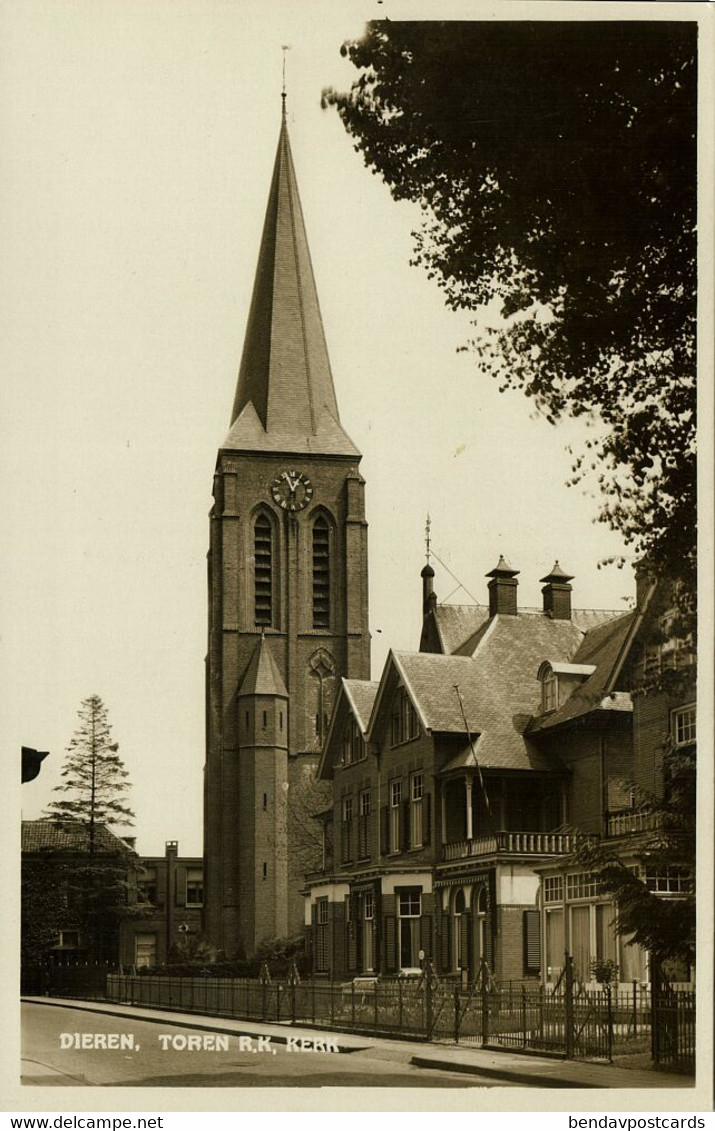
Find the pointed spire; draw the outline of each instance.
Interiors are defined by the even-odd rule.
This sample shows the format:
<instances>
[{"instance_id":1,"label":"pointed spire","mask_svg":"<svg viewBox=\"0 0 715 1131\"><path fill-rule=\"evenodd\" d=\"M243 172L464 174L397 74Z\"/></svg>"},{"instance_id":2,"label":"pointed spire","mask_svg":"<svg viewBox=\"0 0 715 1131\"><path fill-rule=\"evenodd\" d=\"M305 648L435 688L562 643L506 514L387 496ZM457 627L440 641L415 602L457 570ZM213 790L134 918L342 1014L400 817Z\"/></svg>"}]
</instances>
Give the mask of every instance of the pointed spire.
<instances>
[{"instance_id":1,"label":"pointed spire","mask_svg":"<svg viewBox=\"0 0 715 1131\"><path fill-rule=\"evenodd\" d=\"M283 91L281 126L230 428L224 448L360 455L341 426L289 141Z\"/></svg>"},{"instance_id":2,"label":"pointed spire","mask_svg":"<svg viewBox=\"0 0 715 1131\"><path fill-rule=\"evenodd\" d=\"M263 631L262 632L245 673L238 692L239 696L253 695L274 696L288 698L284 682Z\"/></svg>"}]
</instances>

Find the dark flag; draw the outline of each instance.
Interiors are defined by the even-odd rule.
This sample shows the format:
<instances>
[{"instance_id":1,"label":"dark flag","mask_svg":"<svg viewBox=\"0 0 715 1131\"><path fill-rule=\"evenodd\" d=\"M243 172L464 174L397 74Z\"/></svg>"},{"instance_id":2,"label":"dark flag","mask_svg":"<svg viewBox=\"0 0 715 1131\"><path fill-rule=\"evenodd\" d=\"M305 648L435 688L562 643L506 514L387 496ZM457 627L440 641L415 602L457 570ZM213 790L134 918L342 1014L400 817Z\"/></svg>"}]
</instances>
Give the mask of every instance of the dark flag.
<instances>
[{"instance_id":1,"label":"dark flag","mask_svg":"<svg viewBox=\"0 0 715 1131\"><path fill-rule=\"evenodd\" d=\"M22 777L21 779L23 783L34 780L38 775L40 771L42 761L47 757L49 752L42 752L28 747L22 746Z\"/></svg>"}]
</instances>

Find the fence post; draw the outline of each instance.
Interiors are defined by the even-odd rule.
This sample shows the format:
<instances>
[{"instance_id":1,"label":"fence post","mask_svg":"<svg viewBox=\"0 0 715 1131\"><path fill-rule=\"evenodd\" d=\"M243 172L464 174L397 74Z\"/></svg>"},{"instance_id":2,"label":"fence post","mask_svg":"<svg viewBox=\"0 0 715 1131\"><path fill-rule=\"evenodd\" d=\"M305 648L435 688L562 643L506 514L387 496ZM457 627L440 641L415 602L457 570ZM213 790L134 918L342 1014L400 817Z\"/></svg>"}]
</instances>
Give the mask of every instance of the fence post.
<instances>
[{"instance_id":1,"label":"fence post","mask_svg":"<svg viewBox=\"0 0 715 1131\"><path fill-rule=\"evenodd\" d=\"M401 1033L403 1022L403 984L402 980L398 980L398 1027Z\"/></svg>"},{"instance_id":2,"label":"fence post","mask_svg":"<svg viewBox=\"0 0 715 1131\"><path fill-rule=\"evenodd\" d=\"M525 1048L527 1044L526 1019L526 988L522 982L521 991L521 1012L522 1042Z\"/></svg>"},{"instance_id":3,"label":"fence post","mask_svg":"<svg viewBox=\"0 0 715 1131\"><path fill-rule=\"evenodd\" d=\"M611 985L608 982L605 987L607 999L607 1050L609 1063L612 1063L613 1041L613 1018Z\"/></svg>"},{"instance_id":4,"label":"fence post","mask_svg":"<svg viewBox=\"0 0 715 1131\"><path fill-rule=\"evenodd\" d=\"M565 956L565 986L564 1009L565 1039L565 1054L567 1059L572 1059L574 1055L574 1007L573 992L574 982L573 959L566 951Z\"/></svg>"},{"instance_id":5,"label":"fence post","mask_svg":"<svg viewBox=\"0 0 715 1131\"><path fill-rule=\"evenodd\" d=\"M374 987L374 1031L377 1032L378 1028L379 1011L378 1002L378 997L379 981L376 981Z\"/></svg>"},{"instance_id":6,"label":"fence post","mask_svg":"<svg viewBox=\"0 0 715 1131\"><path fill-rule=\"evenodd\" d=\"M481 972L481 1004L482 1026L482 1046L488 1044L489 1036L489 1012L488 981L486 963L482 959Z\"/></svg>"},{"instance_id":7,"label":"fence post","mask_svg":"<svg viewBox=\"0 0 715 1131\"><path fill-rule=\"evenodd\" d=\"M351 985L351 1022L354 1028L355 1022L355 983L354 978Z\"/></svg>"},{"instance_id":8,"label":"fence post","mask_svg":"<svg viewBox=\"0 0 715 1131\"><path fill-rule=\"evenodd\" d=\"M295 1026L296 1018L296 987L299 980L299 976L295 961L293 961L290 968L288 976L288 981L290 992L291 1021Z\"/></svg>"},{"instance_id":9,"label":"fence post","mask_svg":"<svg viewBox=\"0 0 715 1131\"><path fill-rule=\"evenodd\" d=\"M433 969L431 960L429 958L425 964L426 986L426 1020L427 1040L432 1040L433 1018Z\"/></svg>"},{"instance_id":10,"label":"fence post","mask_svg":"<svg viewBox=\"0 0 715 1131\"><path fill-rule=\"evenodd\" d=\"M454 993L454 1037L455 1043L459 1043L460 1027L460 995L459 986L455 984Z\"/></svg>"},{"instance_id":11,"label":"fence post","mask_svg":"<svg viewBox=\"0 0 715 1131\"><path fill-rule=\"evenodd\" d=\"M261 998L262 1002L262 1020L267 1021L267 1002L268 984L270 981L270 974L266 963L264 962L261 967L259 976L262 990Z\"/></svg>"},{"instance_id":12,"label":"fence post","mask_svg":"<svg viewBox=\"0 0 715 1131\"><path fill-rule=\"evenodd\" d=\"M638 985L637 980L633 979L633 1033L634 1039L637 1035L637 987Z\"/></svg>"},{"instance_id":13,"label":"fence post","mask_svg":"<svg viewBox=\"0 0 715 1131\"><path fill-rule=\"evenodd\" d=\"M652 955L651 964L651 1055L655 1065L660 1065L660 1050L661 1046L660 1037L660 1001L661 997L660 990L660 968L656 958Z\"/></svg>"}]
</instances>

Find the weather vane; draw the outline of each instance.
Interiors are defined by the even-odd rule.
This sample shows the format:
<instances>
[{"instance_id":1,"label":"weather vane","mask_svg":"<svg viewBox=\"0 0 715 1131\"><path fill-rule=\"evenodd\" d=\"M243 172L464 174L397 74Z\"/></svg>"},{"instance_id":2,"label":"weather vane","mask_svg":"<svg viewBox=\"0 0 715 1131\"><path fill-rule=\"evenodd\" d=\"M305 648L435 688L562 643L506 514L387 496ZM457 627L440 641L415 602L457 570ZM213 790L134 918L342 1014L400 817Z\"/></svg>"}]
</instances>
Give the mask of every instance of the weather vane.
<instances>
[{"instance_id":1,"label":"weather vane","mask_svg":"<svg viewBox=\"0 0 715 1131\"><path fill-rule=\"evenodd\" d=\"M290 45L282 45L281 49L283 53L282 70L282 98L285 105L286 93L286 52L290 49Z\"/></svg>"},{"instance_id":2,"label":"weather vane","mask_svg":"<svg viewBox=\"0 0 715 1131\"><path fill-rule=\"evenodd\" d=\"M430 554L431 540L430 536L431 520L428 512L426 519L425 531L426 558L428 565L430 561Z\"/></svg>"}]
</instances>

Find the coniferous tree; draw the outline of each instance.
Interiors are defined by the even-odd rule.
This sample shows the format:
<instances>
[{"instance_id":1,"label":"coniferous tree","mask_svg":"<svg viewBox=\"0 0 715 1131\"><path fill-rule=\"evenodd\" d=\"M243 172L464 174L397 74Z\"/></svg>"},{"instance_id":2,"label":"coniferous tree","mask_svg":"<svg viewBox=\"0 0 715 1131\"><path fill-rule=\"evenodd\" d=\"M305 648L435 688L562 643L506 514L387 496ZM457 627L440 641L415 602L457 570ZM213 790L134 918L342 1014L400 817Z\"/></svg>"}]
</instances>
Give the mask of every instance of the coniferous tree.
<instances>
[{"instance_id":1,"label":"coniferous tree","mask_svg":"<svg viewBox=\"0 0 715 1131\"><path fill-rule=\"evenodd\" d=\"M113 742L106 707L99 696L93 695L82 702L79 714L80 724L67 749L67 756L62 773L62 782L55 790L68 795L65 799L51 802L48 808L48 815L62 820L83 821L87 826L90 858L94 856L97 845L97 830L100 826L117 825L128 827L132 826L134 814L122 798L129 788L128 775L118 754L118 743Z\"/></svg>"},{"instance_id":2,"label":"coniferous tree","mask_svg":"<svg viewBox=\"0 0 715 1131\"><path fill-rule=\"evenodd\" d=\"M134 815L125 798L129 789L128 774L118 753L118 744L113 740L106 707L99 696L93 695L82 702L79 712L79 725L69 744L61 782L55 789L65 797L49 804L46 815L64 829L72 832L78 860L70 883L69 900L88 940L94 958L106 958L113 949L111 940L115 937L118 921L132 913L132 901L129 895L131 873L134 869L135 856L107 826L131 827Z\"/></svg>"}]
</instances>

